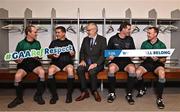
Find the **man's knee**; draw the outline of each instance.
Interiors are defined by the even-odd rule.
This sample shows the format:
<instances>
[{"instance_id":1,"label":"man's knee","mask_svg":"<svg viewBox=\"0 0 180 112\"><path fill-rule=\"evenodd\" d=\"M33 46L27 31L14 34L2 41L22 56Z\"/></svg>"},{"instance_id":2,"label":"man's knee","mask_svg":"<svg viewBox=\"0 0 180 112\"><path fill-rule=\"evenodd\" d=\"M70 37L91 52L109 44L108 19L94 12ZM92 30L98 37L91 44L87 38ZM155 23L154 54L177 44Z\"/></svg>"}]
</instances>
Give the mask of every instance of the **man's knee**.
<instances>
[{"instance_id":1,"label":"man's knee","mask_svg":"<svg viewBox=\"0 0 180 112\"><path fill-rule=\"evenodd\" d=\"M18 70L20 71L16 71L18 72L15 74L15 82L20 82L26 74L24 71Z\"/></svg>"},{"instance_id":2,"label":"man's knee","mask_svg":"<svg viewBox=\"0 0 180 112\"><path fill-rule=\"evenodd\" d=\"M141 69L137 69L136 71L136 75L137 79L142 79L142 77L143 73Z\"/></svg>"},{"instance_id":3,"label":"man's knee","mask_svg":"<svg viewBox=\"0 0 180 112\"><path fill-rule=\"evenodd\" d=\"M165 71L164 70L160 70L158 74L158 75L160 79L165 79Z\"/></svg>"},{"instance_id":4,"label":"man's knee","mask_svg":"<svg viewBox=\"0 0 180 112\"><path fill-rule=\"evenodd\" d=\"M110 64L108 68L108 69L110 73L114 73L118 70L117 69L116 65L112 64Z\"/></svg>"},{"instance_id":5,"label":"man's knee","mask_svg":"<svg viewBox=\"0 0 180 112\"><path fill-rule=\"evenodd\" d=\"M23 76L22 74L16 74L15 76L15 80L16 82L20 82L22 80Z\"/></svg>"},{"instance_id":6,"label":"man's knee","mask_svg":"<svg viewBox=\"0 0 180 112\"><path fill-rule=\"evenodd\" d=\"M55 72L55 68L54 67L50 67L48 70L49 75L50 74L54 74Z\"/></svg>"},{"instance_id":7,"label":"man's knee","mask_svg":"<svg viewBox=\"0 0 180 112\"><path fill-rule=\"evenodd\" d=\"M137 79L142 79L143 74L147 72L147 71L144 67L140 66L136 69L136 73Z\"/></svg>"},{"instance_id":8,"label":"man's knee","mask_svg":"<svg viewBox=\"0 0 180 112\"><path fill-rule=\"evenodd\" d=\"M42 69L39 69L39 74L44 75L45 75L45 73L44 69L40 68Z\"/></svg>"},{"instance_id":9,"label":"man's knee","mask_svg":"<svg viewBox=\"0 0 180 112\"><path fill-rule=\"evenodd\" d=\"M158 67L155 71L155 73L160 77L158 78L164 79L165 77L165 69L162 67Z\"/></svg>"},{"instance_id":10,"label":"man's knee","mask_svg":"<svg viewBox=\"0 0 180 112\"><path fill-rule=\"evenodd\" d=\"M74 66L67 66L67 72L69 73L73 73L74 68L72 67Z\"/></svg>"},{"instance_id":11,"label":"man's knee","mask_svg":"<svg viewBox=\"0 0 180 112\"><path fill-rule=\"evenodd\" d=\"M127 69L124 71L127 71L129 73L135 73L136 67L135 69L135 65L131 64L130 64L126 67L128 68L124 68Z\"/></svg>"},{"instance_id":12,"label":"man's knee","mask_svg":"<svg viewBox=\"0 0 180 112\"><path fill-rule=\"evenodd\" d=\"M40 77L40 78L44 79L45 77L45 72L42 66L38 66L40 67L37 67L32 71Z\"/></svg>"}]
</instances>

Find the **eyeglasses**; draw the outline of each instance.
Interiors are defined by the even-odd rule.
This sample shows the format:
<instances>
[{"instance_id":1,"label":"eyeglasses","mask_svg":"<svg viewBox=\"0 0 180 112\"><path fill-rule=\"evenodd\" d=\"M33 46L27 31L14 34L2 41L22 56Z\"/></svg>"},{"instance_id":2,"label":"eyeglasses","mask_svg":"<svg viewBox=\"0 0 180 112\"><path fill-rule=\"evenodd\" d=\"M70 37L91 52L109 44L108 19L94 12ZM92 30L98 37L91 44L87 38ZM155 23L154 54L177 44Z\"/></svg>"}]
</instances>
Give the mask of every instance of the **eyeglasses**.
<instances>
[{"instance_id":1,"label":"eyeglasses","mask_svg":"<svg viewBox=\"0 0 180 112\"><path fill-rule=\"evenodd\" d=\"M85 31L89 32L95 29L93 27L92 29L88 29Z\"/></svg>"}]
</instances>

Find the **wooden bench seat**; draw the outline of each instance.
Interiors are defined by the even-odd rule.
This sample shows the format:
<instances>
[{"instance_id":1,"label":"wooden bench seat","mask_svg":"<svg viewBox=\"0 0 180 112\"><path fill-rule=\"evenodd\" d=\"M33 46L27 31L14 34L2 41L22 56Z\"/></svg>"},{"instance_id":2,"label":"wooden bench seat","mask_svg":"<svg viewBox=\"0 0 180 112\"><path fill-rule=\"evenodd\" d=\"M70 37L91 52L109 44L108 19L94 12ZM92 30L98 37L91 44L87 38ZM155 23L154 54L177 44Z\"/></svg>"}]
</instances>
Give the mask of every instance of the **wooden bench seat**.
<instances>
[{"instance_id":1,"label":"wooden bench seat","mask_svg":"<svg viewBox=\"0 0 180 112\"><path fill-rule=\"evenodd\" d=\"M15 69L11 70L13 69L0 69L0 80L14 80L14 76L16 72L16 70ZM166 78L169 79L180 79L180 68L167 68L165 69L166 73ZM55 77L56 77L57 80L65 80L67 77L67 73L63 71L59 71L61 72L57 72ZM107 78L107 70L104 70L100 72L97 76L98 79L102 80L106 80ZM125 72L117 72L116 74L116 78L119 79L127 79L127 73ZM153 79L157 77L153 74L154 73L149 72L145 74L144 77L146 79ZM32 75L28 75L25 79L32 80L34 80L38 77L33 73L30 74ZM78 79L78 77L75 71L75 79ZM88 80L88 73L86 73L86 77ZM47 72L46 74L46 79L47 77Z\"/></svg>"},{"instance_id":2,"label":"wooden bench seat","mask_svg":"<svg viewBox=\"0 0 180 112\"><path fill-rule=\"evenodd\" d=\"M6 80L7 81L12 81L14 80L14 76L16 72L16 70L15 69L11 70L13 69L0 69L0 81ZM167 80L171 79L180 80L180 68L177 69L173 68L167 68L165 69L166 71L166 78ZM103 90L103 84L104 80L107 80L108 76L107 78L107 73L108 71L106 70L104 70L99 73L98 73L97 77L101 82L101 84L100 88L102 92ZM57 72L55 76L57 80L66 80L67 78L67 73L63 71L59 71L61 72ZM127 73L125 72L117 72L116 75L116 79L119 80L126 80L127 78ZM156 77L153 73L149 72L145 74L144 75L144 79L151 80L157 79L156 78ZM25 76L25 80L36 80L38 78L36 74L32 73L29 76L28 74L26 78ZM78 77L75 70L75 78L77 81ZM86 75L86 79L89 79L88 74L87 72ZM46 80L48 75L46 71Z\"/></svg>"},{"instance_id":3,"label":"wooden bench seat","mask_svg":"<svg viewBox=\"0 0 180 112\"><path fill-rule=\"evenodd\" d=\"M17 64L13 61L11 62L10 62L8 66L9 66L13 67L8 69L9 68L1 69L0 67L0 80L14 80L14 74L16 73L16 69L15 69ZM180 74L179 76L180 70L180 68L174 69L176 68L166 68L166 78L169 79L180 79ZM56 79L59 80L65 80L67 77L67 73L62 71L56 74ZM107 70L104 70L98 74L97 77L98 79L102 80L106 80L107 78ZM125 72L118 72L116 75L116 79L123 79L121 80L127 79L127 73ZM171 64L169 65L176 66L178 63L178 59L167 59L166 62L166 64ZM46 79L47 77L47 69L49 65L50 60L39 60L43 63L43 67L46 68ZM149 72L143 76L145 77L143 78L148 79L152 79L156 78L154 74L153 76L153 73L149 73ZM34 74L32 72L30 76L29 74L25 79L30 80L34 80L38 77ZM142 61L139 59L133 59L133 60L135 64L138 64ZM75 79L79 79L78 78L75 71ZM88 75L86 72L86 77L88 80Z\"/></svg>"}]
</instances>

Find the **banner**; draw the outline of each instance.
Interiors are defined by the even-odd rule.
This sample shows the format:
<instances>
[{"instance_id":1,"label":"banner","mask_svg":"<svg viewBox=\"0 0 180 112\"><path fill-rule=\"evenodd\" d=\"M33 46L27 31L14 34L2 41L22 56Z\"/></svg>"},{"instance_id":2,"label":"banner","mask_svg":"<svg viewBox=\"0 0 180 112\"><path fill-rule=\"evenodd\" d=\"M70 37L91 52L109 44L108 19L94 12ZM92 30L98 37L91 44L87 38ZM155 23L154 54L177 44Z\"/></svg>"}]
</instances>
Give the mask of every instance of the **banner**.
<instances>
[{"instance_id":1,"label":"banner","mask_svg":"<svg viewBox=\"0 0 180 112\"><path fill-rule=\"evenodd\" d=\"M168 57L172 55L175 49L132 49L130 50L105 50L104 55L104 57L114 56L115 57L145 57L143 56L148 57L154 57L152 56L159 57Z\"/></svg>"},{"instance_id":2,"label":"banner","mask_svg":"<svg viewBox=\"0 0 180 112\"><path fill-rule=\"evenodd\" d=\"M37 57L41 58L48 55L53 54L60 54L65 52L69 52L73 50L73 46L72 45L68 45L68 46L61 47L49 48L42 48L39 50L34 50L36 49L22 51L18 52L6 53L4 57L4 60L7 61L15 60L20 59L35 57Z\"/></svg>"},{"instance_id":3,"label":"banner","mask_svg":"<svg viewBox=\"0 0 180 112\"><path fill-rule=\"evenodd\" d=\"M104 55L104 57L114 56L115 57L146 57L154 57L152 56L161 57L168 57L172 55L175 49L134 49L132 50L105 50ZM53 54L60 54L65 52L69 52L73 50L73 46L71 45L70 45L63 47L47 48L42 48L39 50L33 50L35 49L23 51L17 52L7 53L5 54L4 59L5 61L16 60L21 58L22 59L26 58L37 57L41 58L48 55Z\"/></svg>"}]
</instances>

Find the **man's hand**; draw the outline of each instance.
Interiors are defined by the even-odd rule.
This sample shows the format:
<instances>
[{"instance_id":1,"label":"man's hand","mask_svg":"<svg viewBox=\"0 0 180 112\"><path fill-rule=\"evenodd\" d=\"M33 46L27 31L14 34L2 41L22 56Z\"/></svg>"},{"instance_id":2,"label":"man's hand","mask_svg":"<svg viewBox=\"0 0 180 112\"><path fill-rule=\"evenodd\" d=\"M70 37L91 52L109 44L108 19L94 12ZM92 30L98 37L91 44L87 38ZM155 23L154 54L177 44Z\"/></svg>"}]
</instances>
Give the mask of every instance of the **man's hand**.
<instances>
[{"instance_id":1,"label":"man's hand","mask_svg":"<svg viewBox=\"0 0 180 112\"><path fill-rule=\"evenodd\" d=\"M160 58L159 61L163 63L165 63L166 62L166 58Z\"/></svg>"},{"instance_id":2,"label":"man's hand","mask_svg":"<svg viewBox=\"0 0 180 112\"><path fill-rule=\"evenodd\" d=\"M20 63L24 60L21 58L14 61L17 63Z\"/></svg>"},{"instance_id":3,"label":"man's hand","mask_svg":"<svg viewBox=\"0 0 180 112\"><path fill-rule=\"evenodd\" d=\"M71 51L69 52L71 56L74 56L75 54L75 52L73 51Z\"/></svg>"},{"instance_id":4,"label":"man's hand","mask_svg":"<svg viewBox=\"0 0 180 112\"><path fill-rule=\"evenodd\" d=\"M53 54L54 59L55 58L57 58L61 55L59 54Z\"/></svg>"},{"instance_id":5,"label":"man's hand","mask_svg":"<svg viewBox=\"0 0 180 112\"><path fill-rule=\"evenodd\" d=\"M152 57L151 58L155 61L156 61L160 58L154 56Z\"/></svg>"},{"instance_id":6,"label":"man's hand","mask_svg":"<svg viewBox=\"0 0 180 112\"><path fill-rule=\"evenodd\" d=\"M95 63L94 63L90 65L88 69L88 71L95 68L96 66L97 68L97 64Z\"/></svg>"},{"instance_id":7,"label":"man's hand","mask_svg":"<svg viewBox=\"0 0 180 112\"><path fill-rule=\"evenodd\" d=\"M61 55L59 54L51 54L47 56L49 57L48 58L54 59L52 58L57 58Z\"/></svg>"},{"instance_id":8,"label":"man's hand","mask_svg":"<svg viewBox=\"0 0 180 112\"><path fill-rule=\"evenodd\" d=\"M37 57L32 57L37 60L41 59L43 58Z\"/></svg>"},{"instance_id":9,"label":"man's hand","mask_svg":"<svg viewBox=\"0 0 180 112\"><path fill-rule=\"evenodd\" d=\"M86 66L86 64L84 60L83 60L78 64L81 66Z\"/></svg>"},{"instance_id":10,"label":"man's hand","mask_svg":"<svg viewBox=\"0 0 180 112\"><path fill-rule=\"evenodd\" d=\"M114 56L110 55L112 56L109 56L108 60L110 60L110 61L114 59Z\"/></svg>"},{"instance_id":11,"label":"man's hand","mask_svg":"<svg viewBox=\"0 0 180 112\"><path fill-rule=\"evenodd\" d=\"M142 60L144 60L148 57L141 57Z\"/></svg>"}]
</instances>

